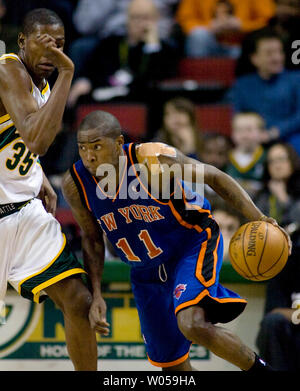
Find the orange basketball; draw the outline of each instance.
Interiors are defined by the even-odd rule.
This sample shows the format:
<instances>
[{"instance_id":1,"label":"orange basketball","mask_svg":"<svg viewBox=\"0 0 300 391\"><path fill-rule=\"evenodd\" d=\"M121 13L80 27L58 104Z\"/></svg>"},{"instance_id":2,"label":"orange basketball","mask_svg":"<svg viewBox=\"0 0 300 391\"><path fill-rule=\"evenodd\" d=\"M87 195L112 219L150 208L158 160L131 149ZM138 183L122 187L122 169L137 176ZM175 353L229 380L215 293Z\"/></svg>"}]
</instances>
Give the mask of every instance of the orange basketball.
<instances>
[{"instance_id":1,"label":"orange basketball","mask_svg":"<svg viewBox=\"0 0 300 391\"><path fill-rule=\"evenodd\" d=\"M247 279L254 281L262 281L270 279L277 275L284 267L288 258L288 243L286 238L279 228L267 222L261 221L255 221L242 225L233 236L230 242L229 249L229 257L232 265L238 274Z\"/></svg>"}]
</instances>

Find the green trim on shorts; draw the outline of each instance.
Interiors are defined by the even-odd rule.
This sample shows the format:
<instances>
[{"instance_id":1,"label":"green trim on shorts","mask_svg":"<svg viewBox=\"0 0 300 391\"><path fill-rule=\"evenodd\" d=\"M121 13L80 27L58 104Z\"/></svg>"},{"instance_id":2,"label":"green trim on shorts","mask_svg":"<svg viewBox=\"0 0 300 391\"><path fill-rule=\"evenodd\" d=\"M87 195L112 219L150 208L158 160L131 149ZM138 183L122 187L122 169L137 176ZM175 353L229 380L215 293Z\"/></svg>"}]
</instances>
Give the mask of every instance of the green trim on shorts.
<instances>
[{"instance_id":1,"label":"green trim on shorts","mask_svg":"<svg viewBox=\"0 0 300 391\"><path fill-rule=\"evenodd\" d=\"M64 248L53 264L48 268L40 273L33 276L33 277L26 280L21 284L19 288L19 292L21 296L25 298L35 302L40 303L45 300L48 296L44 295L40 297L40 292L47 287L52 285L61 280L75 274L86 274L86 271L84 270L74 254L71 252L70 248L67 243Z\"/></svg>"}]
</instances>

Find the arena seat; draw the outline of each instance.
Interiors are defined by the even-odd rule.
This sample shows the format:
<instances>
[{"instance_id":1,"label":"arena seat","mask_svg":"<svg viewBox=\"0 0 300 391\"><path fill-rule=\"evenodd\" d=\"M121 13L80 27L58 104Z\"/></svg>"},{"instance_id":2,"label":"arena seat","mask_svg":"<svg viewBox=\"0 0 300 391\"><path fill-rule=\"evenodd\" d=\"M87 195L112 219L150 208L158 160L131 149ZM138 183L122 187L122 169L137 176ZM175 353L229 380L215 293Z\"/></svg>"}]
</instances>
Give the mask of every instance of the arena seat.
<instances>
[{"instance_id":1,"label":"arena seat","mask_svg":"<svg viewBox=\"0 0 300 391\"><path fill-rule=\"evenodd\" d=\"M181 79L194 80L198 82L216 82L228 87L232 84L235 78L235 72L236 60L228 58L188 58L188 57L181 60L178 67L177 77Z\"/></svg>"},{"instance_id":2,"label":"arena seat","mask_svg":"<svg viewBox=\"0 0 300 391\"><path fill-rule=\"evenodd\" d=\"M95 110L101 110L106 111L117 117L123 129L128 135L134 139L137 139L142 136L146 133L147 121L147 106L143 104L135 103L111 103L109 104L105 103L97 104L92 103L90 104L84 104L80 105L77 109L76 116L76 128L81 121L86 115Z\"/></svg>"},{"instance_id":3,"label":"arena seat","mask_svg":"<svg viewBox=\"0 0 300 391\"><path fill-rule=\"evenodd\" d=\"M216 131L225 135L230 136L231 134L231 126L232 110L232 106L228 104L212 104L210 105L196 105L196 116L199 127L203 132Z\"/></svg>"}]
</instances>

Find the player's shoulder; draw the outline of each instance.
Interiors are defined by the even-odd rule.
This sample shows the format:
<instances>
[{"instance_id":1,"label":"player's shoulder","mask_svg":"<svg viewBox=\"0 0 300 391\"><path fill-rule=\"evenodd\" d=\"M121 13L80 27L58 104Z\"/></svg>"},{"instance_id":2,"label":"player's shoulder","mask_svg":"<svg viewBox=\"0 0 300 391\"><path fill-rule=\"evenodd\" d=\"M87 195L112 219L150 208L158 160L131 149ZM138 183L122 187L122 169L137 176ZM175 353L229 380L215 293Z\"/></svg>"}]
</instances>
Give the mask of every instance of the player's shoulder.
<instances>
[{"instance_id":1,"label":"player's shoulder","mask_svg":"<svg viewBox=\"0 0 300 391\"><path fill-rule=\"evenodd\" d=\"M162 165L163 164L171 165L177 162L178 153L179 151L174 147L164 143L158 142L146 142L148 143L143 143L136 146L136 155L137 159L140 164L146 164L146 165L152 174L159 174L163 172Z\"/></svg>"},{"instance_id":2,"label":"player's shoulder","mask_svg":"<svg viewBox=\"0 0 300 391\"><path fill-rule=\"evenodd\" d=\"M155 156L157 157L161 156L176 157L176 148L173 147L167 144L160 142L145 142L147 143L143 143L136 145L136 153L137 157L144 158Z\"/></svg>"},{"instance_id":3,"label":"player's shoulder","mask_svg":"<svg viewBox=\"0 0 300 391\"><path fill-rule=\"evenodd\" d=\"M13 82L18 83L23 83L31 89L31 82L30 75L21 61L16 55L12 54L5 54L0 57L0 82L3 88Z\"/></svg>"},{"instance_id":4,"label":"player's shoulder","mask_svg":"<svg viewBox=\"0 0 300 391\"><path fill-rule=\"evenodd\" d=\"M4 70L7 69L23 69L24 71L24 67L21 61L18 56L12 53L8 53L10 54L4 54L0 56L0 69Z\"/></svg>"}]
</instances>

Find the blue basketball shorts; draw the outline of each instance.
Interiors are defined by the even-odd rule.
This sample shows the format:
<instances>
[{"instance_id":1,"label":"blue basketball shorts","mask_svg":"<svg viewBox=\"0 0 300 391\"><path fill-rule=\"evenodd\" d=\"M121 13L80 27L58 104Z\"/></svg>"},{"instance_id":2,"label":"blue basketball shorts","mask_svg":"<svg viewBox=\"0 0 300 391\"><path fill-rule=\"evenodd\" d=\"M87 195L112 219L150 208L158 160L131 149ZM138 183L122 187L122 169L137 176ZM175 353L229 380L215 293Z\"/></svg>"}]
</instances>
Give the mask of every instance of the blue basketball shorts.
<instances>
[{"instance_id":1,"label":"blue basketball shorts","mask_svg":"<svg viewBox=\"0 0 300 391\"><path fill-rule=\"evenodd\" d=\"M158 267L147 269L131 268L131 282L140 321L148 358L153 365L161 367L170 367L184 362L188 357L191 344L185 337L178 328L176 314L180 311L194 305L198 305L205 309L206 317L213 323L226 323L236 318L244 309L247 302L237 294L219 284L219 273L221 268L223 255L223 241L221 233L212 231L208 228L201 236L201 241L190 245L183 257L177 260L169 261Z\"/></svg>"}]
</instances>

